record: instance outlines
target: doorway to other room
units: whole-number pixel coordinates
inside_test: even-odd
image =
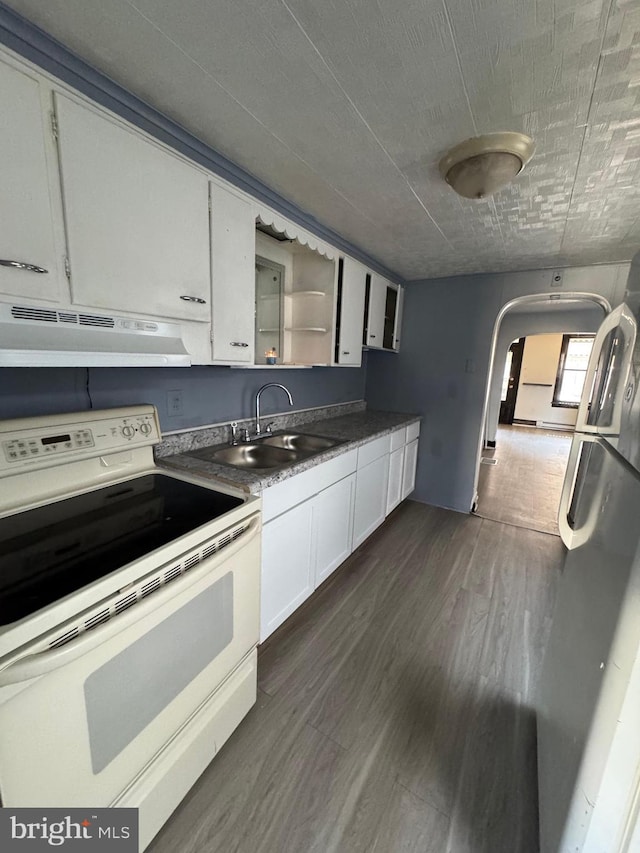
[[[610,308],[606,301],[591,294],[572,293],[561,299],[538,297],[520,297],[505,305],[496,321],[486,396],[483,435],[478,457],[475,513],[481,517],[552,534],[559,535],[557,520],[564,479],[590,347],[594,335]]]

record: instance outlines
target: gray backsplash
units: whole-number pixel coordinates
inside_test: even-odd
[[[229,422],[208,427],[182,431],[178,433],[165,436],[160,444],[155,447],[155,454],[157,458],[183,453],[203,447],[224,443],[229,440],[230,432]],[[351,402],[265,416],[263,422],[272,422],[272,431],[294,428],[307,423],[362,411],[366,408],[366,403],[362,400]],[[239,428],[247,427],[251,428],[255,421],[250,418],[237,421]]]

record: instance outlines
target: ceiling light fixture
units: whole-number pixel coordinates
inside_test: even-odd
[[[517,176],[532,157],[534,150],[534,141],[525,134],[517,132],[499,132],[468,139],[451,149],[440,161],[440,171],[446,182],[459,194],[467,198],[480,199],[492,194],[508,184]]]

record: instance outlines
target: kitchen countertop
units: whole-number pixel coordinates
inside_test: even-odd
[[[341,439],[344,443],[318,453],[311,457],[282,468],[262,470],[233,468],[199,458],[188,451],[163,457],[156,459],[158,466],[186,472],[240,487],[253,494],[260,494],[264,489],[360,446],[375,438],[388,434],[401,427],[420,421],[420,416],[404,413],[373,411],[365,410],[341,416],[302,423],[294,430],[303,433]]]

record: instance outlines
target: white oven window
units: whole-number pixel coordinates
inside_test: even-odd
[[[233,639],[233,574],[228,572],[211,586],[89,675],[83,684],[93,773],[98,774],[140,734]]]

